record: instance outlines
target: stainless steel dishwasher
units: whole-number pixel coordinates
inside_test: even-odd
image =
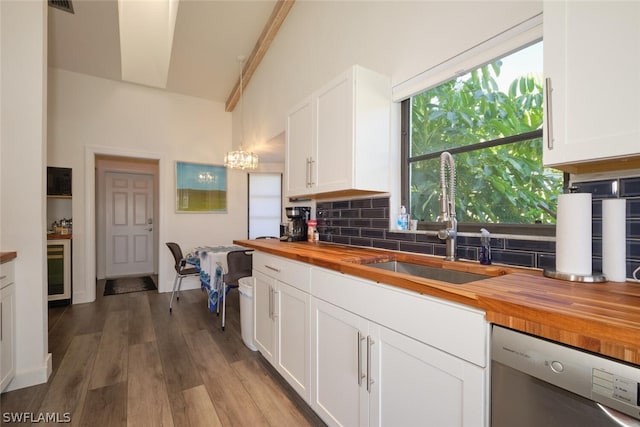
[[[564,427],[575,426],[585,427],[592,426],[640,426],[640,367],[612,360],[570,347],[497,326],[493,326],[492,334],[491,393],[491,425],[495,427],[560,426]]]

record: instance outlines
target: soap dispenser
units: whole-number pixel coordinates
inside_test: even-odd
[[[490,239],[491,239],[489,231],[482,227],[481,231],[481,235],[480,242],[481,240],[480,257],[480,264],[485,265],[491,265],[491,254]]]

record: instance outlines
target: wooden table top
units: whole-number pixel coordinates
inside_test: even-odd
[[[483,266],[476,262],[458,261],[446,261],[440,257],[366,248],[353,247],[328,243],[282,242],[276,239],[236,240],[234,243],[272,254],[349,274],[371,280],[460,303],[485,310],[487,321],[600,354],[640,365],[640,284],[632,282],[576,283],[544,277],[539,270],[518,268],[507,266]],[[461,285],[452,284],[374,268],[365,264],[392,260],[407,261],[450,269],[486,274],[493,277]]]

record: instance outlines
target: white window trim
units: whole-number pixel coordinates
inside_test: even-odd
[[[521,49],[542,39],[542,12],[498,34],[443,62],[438,64],[407,80],[394,86],[392,90],[393,101],[400,102],[424,91],[448,81],[455,76],[461,76],[476,68]]]

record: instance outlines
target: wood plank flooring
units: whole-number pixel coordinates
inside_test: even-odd
[[[183,291],[170,314],[168,308],[170,293],[159,294],[155,291],[103,296],[104,281],[98,281],[95,303],[49,308],[49,349],[53,358],[53,373],[47,383],[2,394],[0,398],[1,422],[5,424],[8,415],[29,413],[36,417],[40,414],[55,413],[61,421],[67,413],[73,426],[319,426],[325,425],[309,407],[258,353],[250,351],[241,341],[238,291],[231,291],[227,301],[226,331],[221,332],[220,318],[206,308],[206,295],[199,290]],[[28,423],[14,423],[23,426]]]

